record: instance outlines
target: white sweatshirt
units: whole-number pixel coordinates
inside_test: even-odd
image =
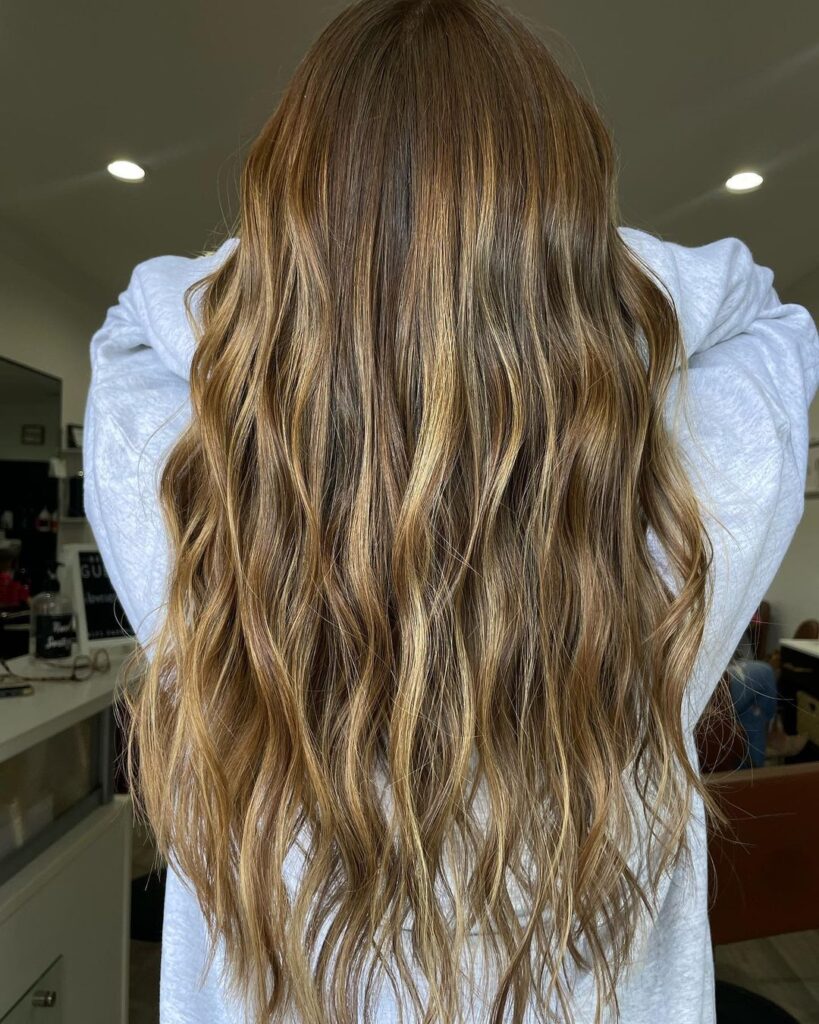
[[[770,269],[756,265],[747,246],[734,237],[689,249],[632,228],[621,228],[622,237],[667,289],[680,315],[689,368],[685,412],[675,426],[694,485],[707,509],[706,523],[714,548],[714,597],[705,637],[690,684],[686,718],[692,758],[694,726],[785,553],[803,510],[808,438],[808,407],[819,383],[819,338],[812,318],[802,306],[779,302]],[[167,543],[156,497],[157,473],[164,457],[190,417],[188,373],[195,342],[182,303],[184,288],[210,271],[237,241],[229,238],[216,253],[200,258],[158,257],[136,266],[128,286],[91,340],[92,381],[86,407],[84,460],[86,512],[115,589],[140,640],[146,641],[163,606],[168,564]],[[659,914],[638,941],[635,961],[619,990],[622,1024],[714,1024],[713,968],[707,912],[706,833],[699,804],[689,822],[690,861],[679,866],[660,894]],[[220,976],[221,950],[204,978],[200,977],[206,956],[205,928],[196,899],[172,870],[168,876],[162,949],[160,1024],[247,1024],[241,1009],[226,998]],[[589,986],[577,977],[571,1024],[586,1024],[592,1020]],[[392,1024],[399,1019],[388,985],[377,1016],[378,1024]]]

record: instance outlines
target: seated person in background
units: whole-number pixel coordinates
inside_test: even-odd
[[[774,669],[768,662],[755,660],[749,628],[744,634],[728,667],[731,698],[737,717],[747,736],[748,748],[742,767],[763,767],[766,757],[791,757],[800,753],[807,743],[807,735],[788,736],[776,719],[779,695]]]

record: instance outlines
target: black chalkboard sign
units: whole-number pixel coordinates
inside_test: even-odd
[[[77,555],[79,566],[79,577],[87,627],[87,637],[89,642],[133,635],[133,630],[117,597],[99,552],[94,550],[80,550]]]

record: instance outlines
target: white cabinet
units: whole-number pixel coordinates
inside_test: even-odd
[[[43,1024],[53,1020],[63,1024],[124,1024],[127,1020],[127,974],[129,943],[131,808],[129,797],[119,797],[98,808],[0,887],[0,1022],[20,1022]],[[31,1007],[34,1016],[26,1017],[26,995],[34,990],[56,990],[57,998],[53,1007]],[[59,976],[52,987],[42,981],[54,964],[59,964]]]
[[[111,670],[80,683],[35,682],[33,696],[3,700],[0,716],[0,1024],[125,1024],[127,1018],[131,835],[132,813],[130,797],[113,795],[113,756],[111,706],[119,666],[112,663]]]
[[[63,998],[62,971],[62,958],[59,958],[31,987],[11,1010],[0,1019],[0,1024],[63,1024],[64,1018],[62,1011]]]

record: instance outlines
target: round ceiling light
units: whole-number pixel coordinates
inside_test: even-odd
[[[751,171],[745,171],[733,175],[724,183],[728,190],[734,192],[745,192],[753,190],[759,187],[763,182],[763,177],[758,173]]]
[[[135,182],[142,181],[145,177],[145,172],[143,168],[130,160],[119,159],[113,161],[107,165],[107,169],[110,174],[120,180],[128,182]]]

